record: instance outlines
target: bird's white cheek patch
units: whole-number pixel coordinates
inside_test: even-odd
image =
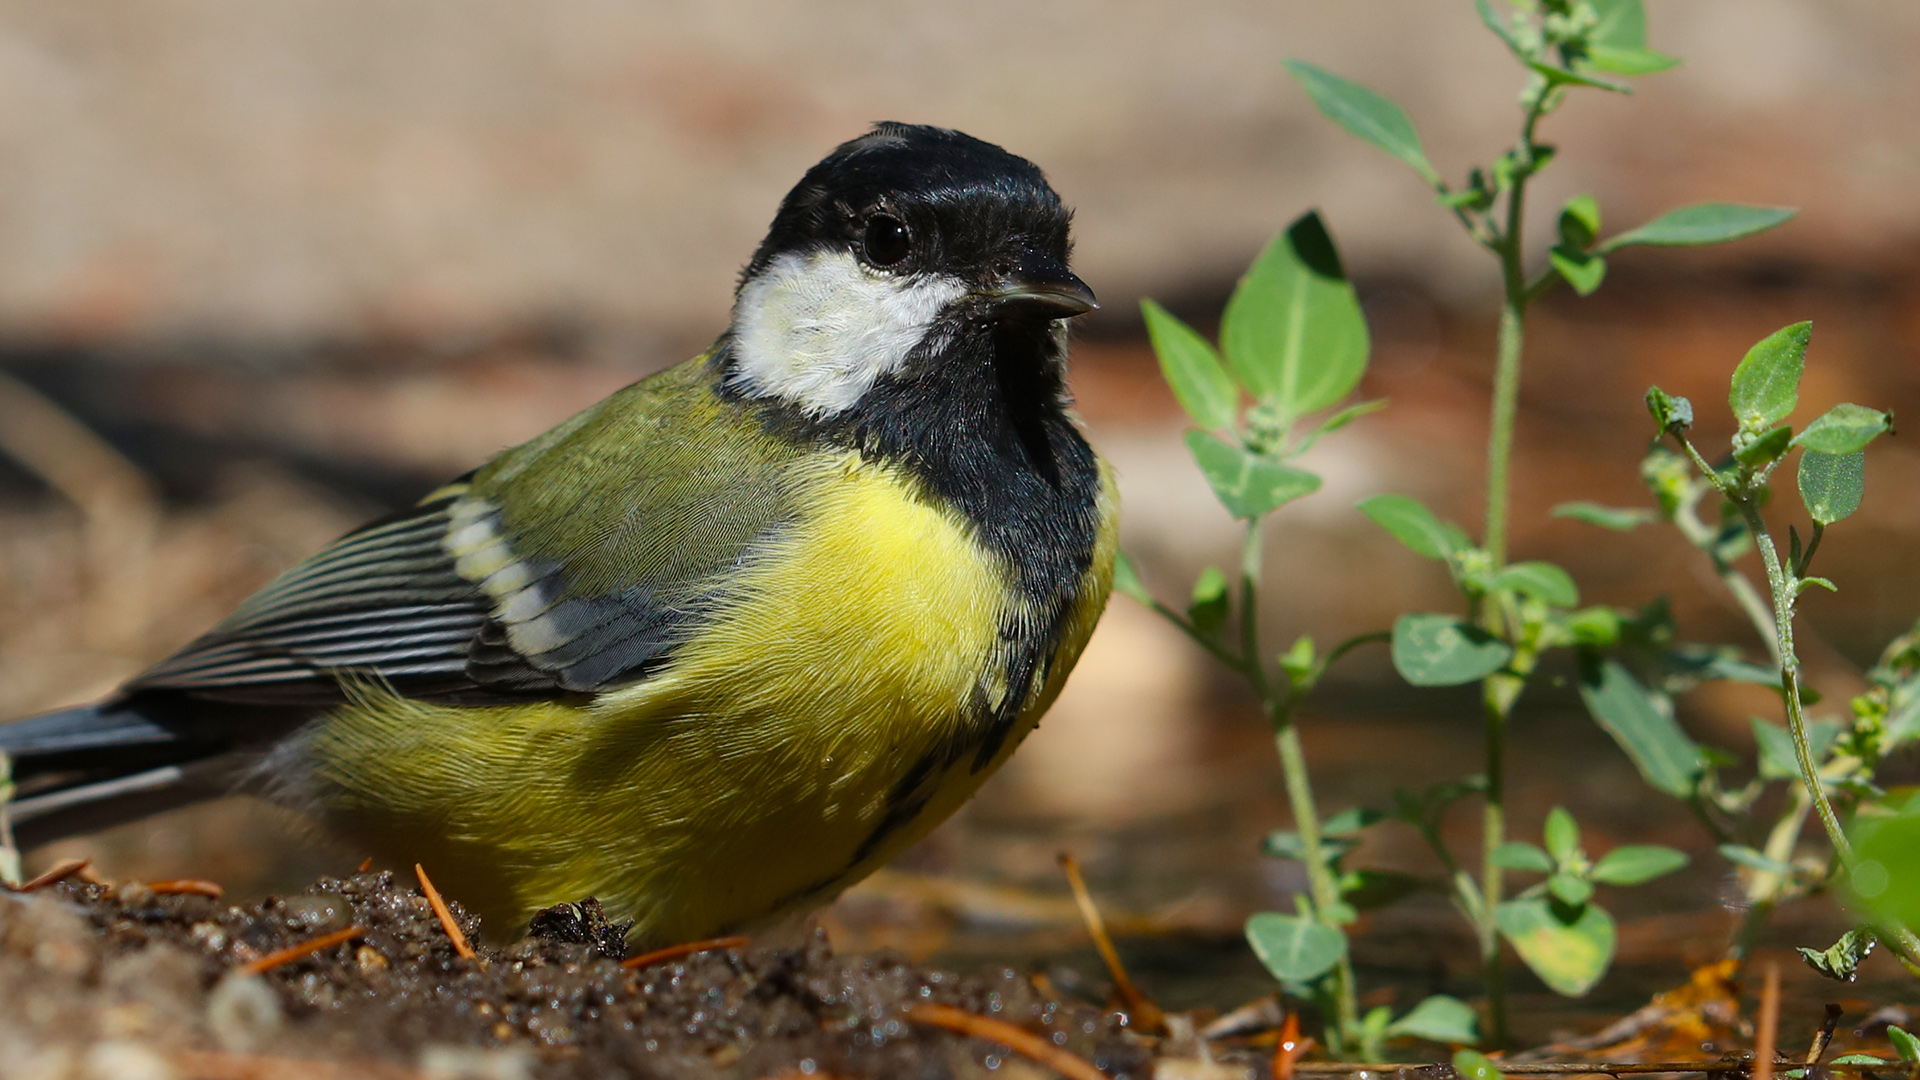
[[[735,306],[733,384],[749,395],[779,397],[818,415],[831,415],[853,407],[880,376],[899,369],[945,308],[965,295],[966,287],[956,279],[940,277],[894,277],[866,268],[849,252],[825,251],[781,256],[744,288]]]

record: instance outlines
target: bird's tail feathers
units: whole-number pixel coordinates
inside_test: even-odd
[[[223,793],[236,771],[215,748],[193,738],[135,700],[121,699],[61,710],[0,725],[0,752],[7,756],[16,795],[6,810],[20,846],[29,847],[66,836],[83,833]]]

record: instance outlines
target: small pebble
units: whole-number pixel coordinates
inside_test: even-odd
[[[284,1026],[285,1018],[278,996],[262,976],[233,972],[223,977],[208,997],[206,1009],[208,1027],[223,1049],[238,1053],[254,1052],[268,1045]]]

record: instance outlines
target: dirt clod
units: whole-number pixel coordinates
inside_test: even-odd
[[[633,925],[632,919],[616,923],[609,919],[597,899],[589,897],[575,904],[562,904],[539,911],[530,919],[529,936],[551,942],[591,945],[597,955],[614,960],[623,959],[626,954],[626,935]]]

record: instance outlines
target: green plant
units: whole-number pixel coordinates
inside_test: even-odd
[[[1299,217],[1263,251],[1240,282],[1223,313],[1219,348],[1150,299],[1142,304],[1147,327],[1167,382],[1195,425],[1185,443],[1222,505],[1245,526],[1241,560],[1232,577],[1211,566],[1195,581],[1183,612],[1154,599],[1123,556],[1116,571],[1115,589],[1151,607],[1248,683],[1273,730],[1297,831],[1269,838],[1270,848],[1301,859],[1309,871],[1310,891],[1295,914],[1263,913],[1248,921],[1248,938],[1268,968],[1298,993],[1318,999],[1329,1018],[1325,1040],[1337,1053],[1358,1049],[1363,1040],[1344,928],[1358,916],[1351,898],[1363,884],[1340,868],[1351,834],[1366,823],[1355,815],[1320,823],[1294,718],[1299,705],[1331,664],[1352,649],[1385,634],[1355,636],[1322,653],[1308,637],[1270,660],[1257,618],[1263,566],[1261,540],[1264,525],[1275,510],[1320,488],[1321,479],[1293,462],[1319,439],[1385,403],[1363,402],[1308,421],[1348,397],[1366,370],[1369,345],[1365,322],[1330,235],[1316,213]]]
[[[1236,576],[1210,568],[1196,581],[1184,613],[1153,600],[1124,561],[1117,587],[1150,605],[1249,682],[1274,730],[1296,828],[1269,835],[1266,852],[1304,863],[1311,887],[1292,913],[1258,913],[1246,926],[1254,950],[1289,991],[1320,1003],[1330,1050],[1376,1058],[1386,1040],[1403,1035],[1463,1045],[1479,1041],[1473,1010],[1449,996],[1426,999],[1397,1020],[1384,1007],[1359,1015],[1345,932],[1360,910],[1429,883],[1346,864],[1360,830],[1387,819],[1414,827],[1445,866],[1444,887],[1476,932],[1486,980],[1488,1041],[1507,1040],[1503,941],[1553,990],[1585,994],[1610,967],[1616,931],[1595,889],[1637,885],[1686,865],[1682,852],[1633,844],[1591,858],[1564,808],[1547,816],[1540,846],[1509,839],[1504,772],[1508,725],[1545,652],[1567,648],[1577,653],[1582,700],[1651,786],[1684,801],[1743,873],[1749,912],[1729,951],[1742,959],[1774,906],[1845,880],[1861,924],[1830,949],[1801,951],[1820,970],[1845,978],[1876,940],[1914,967],[1920,873],[1901,854],[1920,838],[1920,798],[1874,786],[1875,768],[1889,751],[1920,738],[1920,625],[1888,647],[1845,719],[1807,715],[1817,696],[1801,684],[1792,631],[1798,595],[1832,583],[1806,573],[1827,527],[1851,514],[1861,499],[1864,446],[1891,426],[1891,415],[1849,404],[1833,407],[1796,435],[1789,426],[1811,327],[1796,323],[1756,345],[1735,371],[1729,401],[1738,425],[1725,462],[1711,467],[1688,440],[1692,404],[1652,389],[1647,399],[1662,435],[1641,465],[1655,510],[1566,503],[1554,513],[1614,530],[1665,520],[1707,558],[1767,644],[1767,663],[1747,661],[1736,647],[1680,643],[1664,599],[1633,612],[1580,604],[1579,586],[1563,568],[1542,561],[1508,561],[1509,476],[1528,307],[1560,280],[1584,297],[1602,284],[1609,256],[1631,246],[1687,246],[1734,240],[1784,223],[1794,211],[1714,202],[1684,207],[1603,240],[1601,209],[1590,195],[1567,199],[1545,257],[1530,257],[1522,232],[1528,184],[1555,154],[1535,137],[1538,124],[1575,88],[1626,91],[1614,77],[1653,73],[1678,62],[1647,47],[1641,0],[1517,0],[1507,16],[1476,0],[1481,18],[1528,70],[1517,143],[1456,190],[1432,167],[1406,113],[1370,90],[1296,59],[1285,64],[1327,118],[1414,168],[1503,274],[1481,539],[1400,494],[1373,496],[1358,508],[1413,552],[1443,564],[1464,600],[1464,614],[1404,613],[1389,634],[1358,635],[1321,655],[1305,636],[1268,665],[1257,628],[1261,525],[1275,509],[1318,488],[1319,479],[1291,462],[1314,441],[1381,403],[1356,404],[1302,430],[1303,418],[1341,402],[1365,373],[1367,331],[1328,235],[1314,214],[1301,218],[1256,260],[1225,310],[1221,351],[1149,300],[1145,319],[1168,382],[1197,426],[1186,443],[1222,503],[1248,527]],[[1485,773],[1396,793],[1391,812],[1353,809],[1319,820],[1292,718],[1331,663],[1358,645],[1385,639],[1400,675],[1420,687],[1480,683],[1486,747]],[[1697,743],[1673,720],[1673,697],[1716,678],[1778,687],[1787,723],[1753,722],[1760,751],[1754,776],[1735,786],[1736,754]],[[1792,528],[1784,561],[1763,522],[1769,478],[1796,448],[1798,487],[1812,522],[1805,544]],[[1469,866],[1443,843],[1440,821],[1455,803],[1477,795],[1483,803],[1479,866]],[[1795,855],[1807,817],[1818,816],[1833,850],[1825,860]],[[1798,780],[1777,819],[1755,819],[1769,784]],[[1763,590],[1734,565],[1756,549],[1767,573]],[[1539,873],[1541,880],[1509,896],[1508,873]],[[1839,818],[1852,814],[1857,848]],[[1710,495],[1718,520],[1701,515]]]
[[[1833,406],[1796,435],[1787,421],[1796,407],[1812,324],[1803,322],[1783,328],[1755,345],[1733,372],[1728,402],[1737,425],[1725,459],[1711,465],[1689,438],[1695,415],[1691,403],[1652,387],[1646,401],[1661,435],[1680,448],[1676,456],[1657,443],[1642,467],[1664,516],[1707,556],[1766,642],[1771,665],[1759,668],[1756,681],[1775,683],[1782,699],[1786,729],[1755,717],[1754,730],[1760,753],[1755,777],[1745,789],[1727,790],[1717,770],[1731,755],[1694,746],[1682,735],[1664,735],[1694,767],[1692,775],[1660,786],[1691,799],[1698,808],[1736,817],[1752,806],[1757,788],[1776,778],[1796,777],[1800,785],[1761,850],[1740,844],[1710,813],[1701,818],[1721,835],[1723,853],[1750,872],[1746,882],[1750,913],[1733,950],[1743,956],[1759,923],[1780,900],[1820,889],[1837,876],[1846,879],[1861,905],[1861,925],[1830,950],[1801,952],[1818,970],[1845,979],[1876,938],[1920,972],[1920,943],[1906,889],[1892,889],[1894,871],[1906,875],[1911,858],[1886,858],[1878,853],[1911,837],[1909,799],[1892,798],[1873,783],[1876,767],[1889,752],[1920,737],[1920,627],[1892,642],[1869,677],[1873,690],[1852,700],[1848,720],[1810,718],[1806,709],[1819,698],[1802,684],[1794,636],[1798,599],[1809,588],[1835,589],[1833,582],[1807,573],[1828,528],[1856,512],[1864,493],[1864,449],[1879,435],[1892,430],[1892,415],[1849,403]],[[1785,560],[1765,522],[1770,480],[1795,448],[1801,452],[1795,474],[1801,501],[1811,521],[1806,541],[1790,526]],[[1809,811],[1818,818],[1831,846],[1831,858],[1806,867],[1789,862]],[[1765,573],[1766,597],[1732,565],[1732,557],[1749,545],[1758,550]],[[1834,804],[1837,797],[1857,820],[1871,858],[1858,856]],[[1697,504],[1706,493],[1719,496],[1721,525],[1710,530],[1699,519]],[[1627,674],[1622,689],[1658,710],[1662,700]],[[1756,677],[1721,652],[1720,670],[1706,669],[1707,676]]]
[[[1621,622],[1621,634],[1583,649],[1583,692],[1590,710],[1625,749],[1650,785],[1686,802],[1742,876],[1746,914],[1728,951],[1742,961],[1775,907],[1843,883],[1861,922],[1830,948],[1799,950],[1812,967],[1835,978],[1850,979],[1865,953],[1881,940],[1912,969],[1916,962],[1913,858],[1920,809],[1906,793],[1882,791],[1874,779],[1885,756],[1920,739],[1920,625],[1891,642],[1866,677],[1870,690],[1852,699],[1843,718],[1808,712],[1821,699],[1802,682],[1793,636],[1798,597],[1809,588],[1835,586],[1807,572],[1828,528],[1856,511],[1864,492],[1864,449],[1892,426],[1892,415],[1852,404],[1836,405],[1796,435],[1786,422],[1795,407],[1812,326],[1799,322],[1756,343],[1734,371],[1728,401],[1737,426],[1725,457],[1711,466],[1692,443],[1693,405],[1653,387],[1646,401],[1659,431],[1640,469],[1656,508],[1618,509],[1586,503],[1565,504],[1554,512],[1617,531],[1663,520],[1703,556],[1752,624],[1767,653],[1765,664],[1747,661],[1736,647],[1675,643],[1677,632],[1662,601]],[[1754,716],[1752,726],[1757,753],[1750,776],[1736,784],[1729,780],[1744,764],[1731,750],[1696,743],[1673,720],[1674,698],[1718,678],[1768,685],[1779,692],[1786,724]],[[1790,526],[1785,560],[1765,523],[1770,480],[1797,448],[1796,486],[1811,523],[1806,540]],[[1809,816],[1819,818],[1830,845],[1824,853],[1802,853],[1800,842]],[[1782,810],[1769,821],[1757,816],[1765,795],[1780,783],[1791,784]],[[1735,564],[1756,550],[1766,578],[1760,587]],[[1858,853],[1840,819],[1845,811],[1861,839]]]
[[[1455,1043],[1478,1042],[1472,1011],[1450,998],[1429,999],[1396,1022],[1383,1008],[1359,1016],[1344,934],[1361,904],[1403,894],[1421,883],[1345,864],[1356,832],[1382,819],[1416,828],[1448,870],[1443,884],[1476,933],[1486,978],[1488,1039],[1497,1046],[1507,1040],[1503,939],[1552,987],[1568,995],[1586,992],[1612,962],[1614,924],[1595,898],[1595,885],[1629,886],[1684,866],[1685,856],[1665,848],[1629,847],[1590,860],[1579,844],[1577,824],[1562,810],[1550,816],[1541,847],[1511,842],[1504,809],[1507,726],[1545,651],[1580,649],[1588,705],[1658,787],[1693,797],[1706,759],[1608,650],[1659,633],[1662,606],[1636,616],[1605,607],[1581,607],[1577,585],[1565,569],[1542,561],[1509,562],[1507,535],[1511,459],[1528,307],[1560,280],[1584,296],[1601,285],[1610,255],[1632,246],[1700,245],[1735,239],[1784,223],[1793,211],[1714,202],[1685,207],[1603,240],[1599,203],[1584,194],[1564,203],[1549,250],[1534,256],[1522,235],[1528,185],[1555,155],[1537,136],[1538,125],[1576,88],[1626,92],[1618,78],[1658,72],[1679,62],[1648,48],[1641,0],[1540,0],[1503,15],[1488,0],[1475,0],[1481,19],[1526,69],[1519,136],[1512,147],[1455,189],[1430,162],[1405,111],[1366,88],[1296,59],[1285,64],[1325,117],[1413,168],[1472,238],[1498,260],[1502,281],[1485,489],[1486,518],[1480,540],[1401,494],[1375,496],[1359,508],[1412,551],[1443,564],[1464,599],[1464,614],[1407,613],[1385,634],[1361,635],[1320,654],[1306,637],[1268,666],[1255,617],[1261,577],[1259,536],[1267,514],[1318,487],[1319,479],[1290,462],[1313,441],[1380,403],[1356,405],[1299,434],[1301,418],[1342,401],[1365,371],[1366,329],[1327,234],[1313,214],[1299,220],[1255,262],[1222,318],[1222,351],[1150,301],[1146,321],[1168,382],[1197,427],[1186,443],[1223,504],[1248,527],[1237,576],[1210,569],[1196,581],[1184,613],[1154,600],[1124,563],[1117,587],[1150,605],[1250,683],[1274,729],[1296,828],[1269,836],[1267,852],[1304,862],[1311,886],[1294,913],[1262,913],[1248,922],[1249,942],[1285,987],[1321,1003],[1331,1050],[1375,1056],[1386,1038],[1406,1034]],[[1319,821],[1292,717],[1330,664],[1355,646],[1386,638],[1402,677],[1422,687],[1480,682],[1485,722],[1485,774],[1397,794],[1392,812],[1350,811]],[[1440,820],[1458,800],[1478,795],[1483,803],[1480,864],[1469,867],[1441,841]],[[1615,528],[1652,516],[1587,505],[1564,511]],[[1508,871],[1539,871],[1545,880],[1510,898],[1505,888]],[[1238,635],[1227,633],[1237,607]]]
[[[1578,88],[1627,92],[1619,78],[1658,72],[1679,62],[1648,47],[1641,0],[1539,0],[1502,15],[1489,0],[1475,0],[1481,19],[1529,73],[1520,97],[1521,125],[1515,145],[1455,189],[1432,167],[1405,111],[1366,88],[1296,59],[1286,65],[1326,117],[1412,167],[1474,240],[1495,257],[1501,270],[1502,300],[1495,353],[1483,531],[1479,541],[1406,496],[1382,495],[1362,503],[1360,509],[1414,552],[1443,563],[1465,601],[1465,614],[1409,613],[1398,618],[1392,632],[1393,664],[1410,683],[1423,686],[1481,684],[1486,748],[1484,774],[1397,797],[1394,817],[1417,829],[1448,868],[1452,898],[1476,931],[1486,978],[1489,1039],[1497,1046],[1507,1039],[1502,938],[1548,985],[1566,994],[1584,993],[1607,970],[1614,949],[1612,920],[1593,898],[1593,884],[1633,884],[1685,864],[1677,851],[1644,855],[1630,874],[1616,861],[1605,875],[1577,849],[1575,824],[1562,812],[1549,822],[1547,850],[1510,845],[1505,809],[1505,764],[1508,724],[1545,651],[1596,646],[1617,640],[1623,619],[1609,607],[1581,607],[1575,580],[1557,565],[1536,561],[1509,562],[1507,538],[1511,459],[1528,307],[1559,281],[1585,296],[1601,285],[1610,255],[1628,247],[1712,244],[1745,236],[1787,221],[1793,211],[1720,203],[1684,207],[1603,240],[1601,208],[1592,196],[1576,196],[1561,206],[1556,237],[1542,259],[1529,253],[1523,232],[1528,184],[1554,158],[1554,148],[1537,139],[1538,124]],[[1457,799],[1477,794],[1482,799],[1481,860],[1475,874],[1442,844],[1438,820]],[[1516,898],[1507,898],[1505,876],[1510,869],[1538,869],[1549,878]]]

